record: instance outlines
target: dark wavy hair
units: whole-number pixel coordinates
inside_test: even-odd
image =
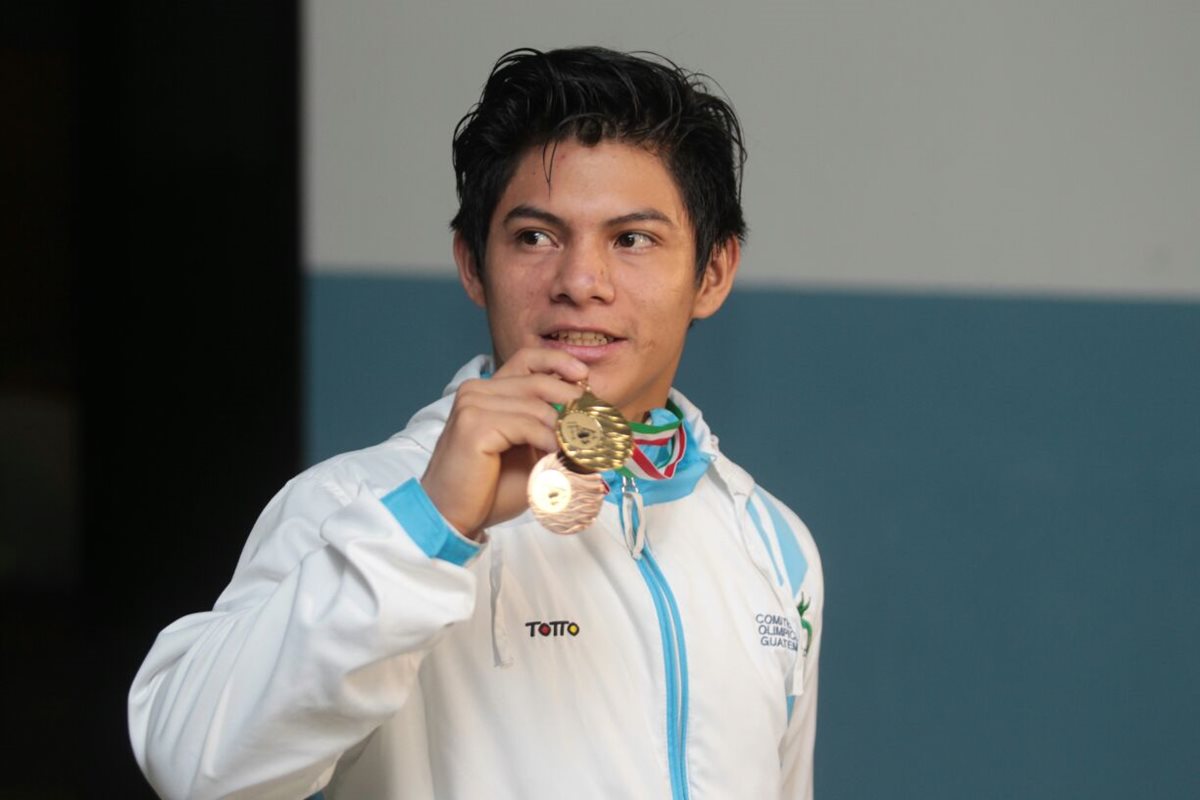
[[[644,147],[660,156],[676,183],[695,232],[697,277],[702,273],[715,247],[734,236],[744,240],[746,228],[740,201],[743,168],[746,156],[740,124],[731,105],[708,89],[708,76],[687,71],[655,53],[622,53],[594,46],[542,52],[526,48],[509,51],[496,62],[477,104],[459,121],[452,141],[459,209],[450,226],[465,239],[478,269],[482,270],[491,217],[521,158],[531,146],[551,147],[570,138],[590,147],[608,139]]]

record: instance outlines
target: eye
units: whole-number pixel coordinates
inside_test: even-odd
[[[632,249],[639,249],[648,247],[654,244],[654,239],[646,233],[640,232],[632,231],[623,233],[617,236],[615,243],[619,248]]]
[[[545,232],[540,230],[531,229],[529,230],[523,230],[517,233],[516,238],[517,242],[524,246],[533,247],[544,247],[549,246],[554,243],[550,236]]]

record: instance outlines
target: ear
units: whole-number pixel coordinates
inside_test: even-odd
[[[722,305],[732,289],[740,261],[740,242],[736,236],[732,236],[715,246],[701,276],[693,304],[692,319],[702,319],[712,316]]]
[[[453,253],[460,280],[469,298],[477,305],[482,308],[486,308],[486,291],[470,247],[461,233],[456,231],[453,238]]]

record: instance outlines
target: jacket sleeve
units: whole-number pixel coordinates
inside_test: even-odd
[[[748,503],[748,511],[771,556],[799,618],[799,647],[788,700],[788,724],[780,745],[782,784],[781,797],[790,800],[811,800],[813,793],[813,775],[818,686],[818,668],[823,626],[824,598],[824,575],[818,549],[808,527],[786,506],[759,486]]]
[[[150,783],[164,798],[303,797],[327,783],[339,756],[364,738],[400,708],[415,687],[419,662],[447,627],[473,614],[476,578],[465,566],[480,548],[449,528],[413,477],[386,491],[318,473],[297,478],[270,502],[254,527],[233,579],[212,611],[183,617],[161,632],[136,676],[129,695],[129,723],[134,754]]]
[[[813,800],[813,775],[818,689],[818,670],[821,635],[821,611],[819,599],[806,597],[812,604],[802,616],[802,620],[810,625],[813,633],[806,652],[801,655],[800,673],[795,680],[797,694],[790,698],[789,722],[780,749],[783,786],[781,797],[790,800]],[[800,642],[806,642],[803,633]]]

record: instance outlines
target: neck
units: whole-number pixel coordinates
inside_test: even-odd
[[[656,409],[667,408],[669,399],[668,394],[664,394],[654,401],[644,401],[626,406],[621,408],[621,412],[630,423],[646,423],[650,422],[652,412]]]

